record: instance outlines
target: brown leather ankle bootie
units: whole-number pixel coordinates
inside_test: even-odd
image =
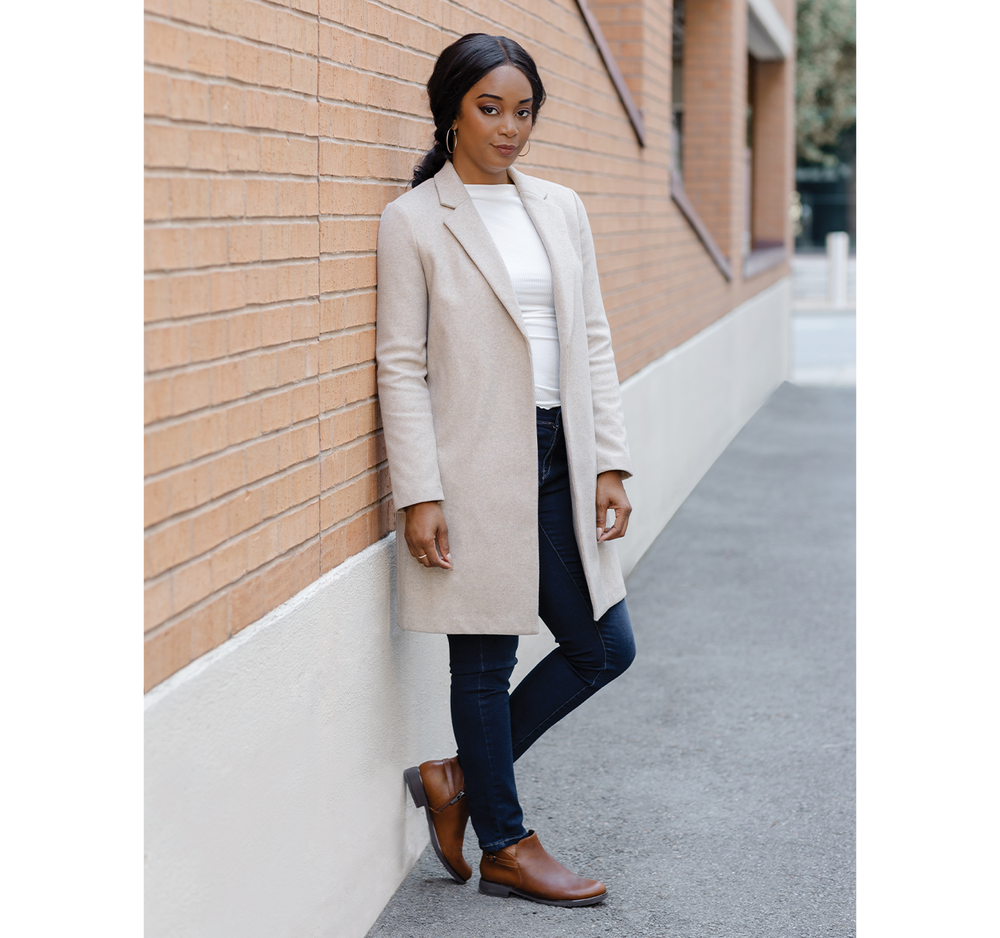
[[[606,886],[598,881],[580,877],[564,867],[544,850],[534,831],[529,831],[529,835],[517,843],[492,853],[484,852],[480,865],[481,878],[478,891],[488,895],[507,897],[512,894],[543,904],[565,907],[590,905],[602,901],[606,894]]]
[[[404,779],[418,808],[425,807],[430,834],[430,840],[437,856],[451,876],[459,883],[465,883],[472,875],[472,868],[465,860],[462,852],[465,830],[469,817],[469,812],[464,790],[464,775],[456,757],[450,759],[428,761],[404,771]]]

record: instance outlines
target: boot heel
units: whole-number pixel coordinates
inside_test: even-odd
[[[481,878],[479,882],[479,891],[480,893],[497,897],[506,898],[510,896],[511,890],[509,887],[489,882]]]
[[[404,770],[404,780],[408,788],[416,806],[419,808],[427,808],[429,805],[422,781],[420,775],[418,767],[414,766]]]

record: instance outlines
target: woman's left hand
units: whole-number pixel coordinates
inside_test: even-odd
[[[602,472],[597,478],[596,495],[596,508],[597,540],[601,542],[621,537],[625,534],[632,509],[624,488],[620,473],[616,470]],[[614,525],[607,529],[607,513],[609,509],[614,510],[615,516]]]

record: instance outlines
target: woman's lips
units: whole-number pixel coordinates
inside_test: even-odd
[[[516,151],[517,147],[514,145],[494,145],[495,148],[504,155],[507,156]]]

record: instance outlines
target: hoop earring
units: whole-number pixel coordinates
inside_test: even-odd
[[[530,151],[530,140],[529,138],[528,145],[528,149],[524,151],[519,154],[519,158],[522,157],[526,156]]]
[[[457,130],[450,128],[446,133],[445,144],[446,149],[449,154],[453,154],[457,140]],[[449,135],[454,135],[454,142],[449,146],[450,139]]]

